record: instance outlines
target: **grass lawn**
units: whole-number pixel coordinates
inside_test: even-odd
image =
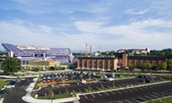
[[[5,80],[1,79],[0,80],[0,90],[6,85],[10,82],[5,82]]]
[[[44,99],[53,98],[57,99],[66,98],[72,97],[72,95],[70,94],[64,94],[60,95],[55,95],[52,97],[48,96],[44,97],[39,97],[36,99]]]
[[[162,101],[161,99],[154,101],[147,102],[147,103],[171,103],[172,101],[172,97],[167,97],[169,98],[165,98],[164,97],[163,102]]]
[[[67,65],[67,66],[72,64],[74,63],[60,63],[60,65]]]

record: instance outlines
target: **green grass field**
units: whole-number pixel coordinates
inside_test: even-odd
[[[169,98],[164,98],[163,100],[159,99],[159,100],[147,102],[148,103],[172,103],[172,97],[167,97]]]
[[[66,65],[68,66],[74,63],[60,63],[60,65]]]
[[[6,85],[10,82],[6,82],[2,79],[0,79],[0,90]]]

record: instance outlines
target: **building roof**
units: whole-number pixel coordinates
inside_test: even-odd
[[[120,49],[117,51],[126,51],[126,49]]]
[[[30,46],[18,46],[16,45],[3,43],[2,46],[8,51],[12,51],[14,54],[14,56],[33,56],[34,53],[46,53],[47,56],[66,55],[70,55],[70,49],[68,48],[50,48],[46,47]]]

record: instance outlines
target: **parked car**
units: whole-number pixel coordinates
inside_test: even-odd
[[[139,75],[138,78],[147,78],[147,76],[145,75]]]
[[[5,88],[14,88],[16,86],[14,85],[9,84],[5,86],[3,87]]]
[[[115,77],[115,73],[111,73],[107,75],[109,76],[107,77]]]
[[[151,81],[151,80],[147,78],[145,79],[146,83],[150,83]]]
[[[112,81],[116,79],[113,78],[106,78],[105,81]]]
[[[0,94],[4,94],[9,93],[9,90],[0,90]]]
[[[119,77],[123,76],[121,74],[117,74],[118,78]]]

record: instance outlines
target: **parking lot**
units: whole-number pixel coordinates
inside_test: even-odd
[[[89,94],[85,95],[80,95],[80,103],[118,103],[122,101],[124,102],[122,103],[138,103],[142,102],[159,98],[161,98],[161,94],[164,94],[162,95],[167,96],[172,95],[172,82],[168,82],[168,83],[157,84],[153,85],[139,87],[133,88],[128,88],[121,90],[115,90],[106,92],[96,93]]]
[[[52,88],[53,91],[55,95],[58,95],[65,94],[65,89],[68,89],[69,93],[73,92],[71,93],[87,92],[88,90],[88,86],[90,86],[92,91],[96,90],[100,90],[101,86],[101,84],[103,85],[105,89],[112,88],[112,83],[116,84],[115,85],[115,87],[124,87],[134,85],[143,84],[143,78],[131,78],[129,79],[125,79],[110,81],[103,81],[93,82],[77,85],[73,84],[69,84],[61,86],[58,88]],[[44,96],[48,94],[48,89],[46,88],[42,88],[42,89],[36,92],[32,92],[35,94],[38,94],[39,98],[41,96]],[[157,75],[154,79],[155,83],[157,81],[159,81],[158,77]],[[161,80],[167,79],[165,77],[161,77],[162,78]]]

